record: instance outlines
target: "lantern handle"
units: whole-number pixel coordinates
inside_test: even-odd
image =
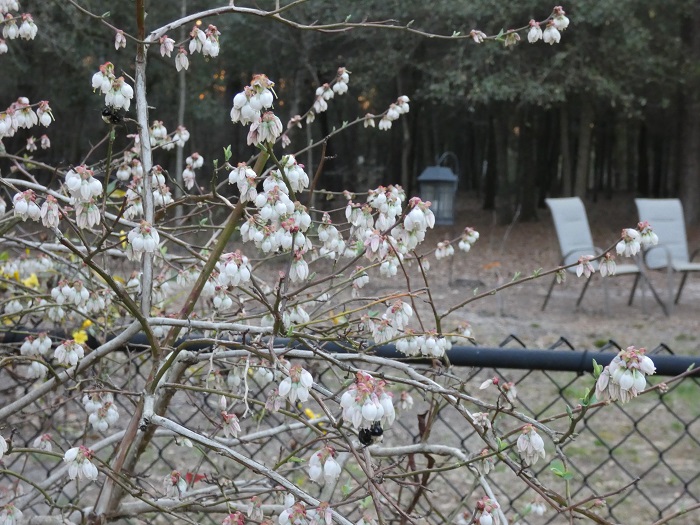
[[[439,166],[443,165],[443,162],[449,158],[453,162],[455,170],[454,169],[455,174],[459,177],[460,176],[459,161],[458,157],[455,153],[450,151],[446,151],[436,158],[436,164]]]

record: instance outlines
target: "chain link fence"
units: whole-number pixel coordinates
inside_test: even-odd
[[[563,448],[572,477],[569,488],[571,501],[583,501],[601,517],[623,524],[649,523],[700,502],[700,403],[700,380],[696,374],[623,405],[618,404],[590,410],[580,424],[576,437]],[[36,437],[50,432],[56,445],[65,450],[77,444],[102,444],[97,456],[107,462],[119,441],[103,442],[114,430],[101,434],[90,428],[81,398],[90,389],[114,390],[121,417],[117,426],[124,427],[135,407],[147,373],[149,353],[131,350],[105,357],[88,377],[64,386],[24,410],[22,417],[5,422],[4,436],[12,429],[14,447],[31,446]],[[485,493],[467,469],[451,469],[457,458],[416,452],[400,458],[372,458],[383,488],[426,524],[469,523],[474,502]],[[316,497],[324,490],[308,480],[304,459],[320,448],[324,434],[324,425],[308,423],[320,410],[312,404],[289,409],[298,422],[294,428],[269,432],[290,423],[289,417],[264,411],[262,405],[272,385],[260,386],[252,375],[246,383],[252,416],[242,419],[242,439],[231,442],[237,451],[278,470]],[[224,491],[233,486],[235,494],[229,499],[243,502],[263,486],[269,496],[265,502],[277,502],[275,486],[236,463],[189,444],[170,433],[160,430],[129,477],[134,485],[163,494],[163,480],[173,469],[196,477],[190,488],[191,493],[215,486]],[[480,383],[495,376],[516,383],[518,410],[540,421],[565,411],[565,403],[574,408],[594,382],[591,374],[555,371],[460,367],[453,370],[456,381],[463,382],[465,392],[495,403],[496,389],[479,391]],[[191,366],[187,371],[183,389],[178,389],[166,416],[204,435],[220,435],[220,395],[212,394],[213,387],[226,388],[231,363],[209,362]],[[59,472],[63,465],[59,457],[34,454],[11,454],[3,459],[6,470],[20,472],[35,483],[55,480],[47,489],[57,507],[73,503],[85,504],[98,489],[98,484],[77,485]],[[486,477],[510,523],[537,525],[563,522],[563,517],[548,509],[540,516],[537,495],[504,466],[497,465]],[[484,443],[450,404],[440,406],[427,442],[452,447],[472,456],[479,453]],[[419,443],[421,422],[432,405],[413,391],[414,406],[401,412],[397,422],[385,432],[384,447]],[[366,480],[354,457],[342,453],[343,473],[336,489],[346,495],[360,494],[367,490]],[[6,402],[31,391],[32,385],[18,368],[6,367],[0,382],[0,402]],[[305,364],[319,385],[338,396],[353,378],[314,362]],[[547,458],[530,468],[544,484],[565,493],[564,481],[550,470],[556,458],[551,442],[547,444]],[[26,500],[25,515],[51,513],[51,506],[41,497]],[[205,523],[221,523],[225,512],[203,512],[194,520]],[[520,339],[510,336],[500,347],[528,351]],[[565,339],[560,339],[550,351],[576,351]],[[356,504],[338,509],[357,520],[361,516]],[[564,431],[568,425],[567,417],[548,423],[555,430]],[[700,523],[697,514],[681,517],[679,523]],[[673,354],[664,344],[648,354]],[[619,349],[613,341],[599,350],[614,351]],[[170,517],[151,515],[152,520],[165,523]],[[232,410],[242,416],[244,405],[240,402]],[[1,489],[16,481],[5,475]],[[662,377],[651,377],[652,384],[664,381]],[[406,523],[400,516],[387,521]]]

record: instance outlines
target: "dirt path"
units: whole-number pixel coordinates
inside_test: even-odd
[[[462,320],[470,322],[479,344],[496,345],[513,333],[532,348],[547,347],[563,336],[576,347],[590,349],[613,338],[620,346],[634,345],[653,348],[664,342],[677,354],[700,354],[700,275],[689,277],[679,304],[668,318],[647,290],[644,298],[638,288],[633,306],[626,306],[634,277],[624,276],[604,279],[596,274],[579,309],[574,306],[584,280],[569,274],[565,283],[555,287],[546,311],[542,313],[541,308],[551,278],[543,278],[475,302],[454,313],[450,318],[455,325]],[[474,226],[481,234],[480,239],[468,254],[456,250],[454,261],[433,261],[431,271],[434,299],[445,305],[455,304],[472,295],[475,287],[481,292],[501,283],[510,281],[517,272],[527,276],[539,268],[548,269],[558,264],[560,256],[556,235],[548,208],[539,210],[539,221],[531,223],[517,223],[510,227],[494,225],[492,212],[483,212],[476,198],[462,197],[459,202],[456,226],[436,228],[426,245],[459,234],[463,226]],[[586,204],[594,240],[598,246],[604,248],[613,245],[622,227],[633,227],[637,220],[633,197],[620,196],[612,200]],[[651,272],[650,277],[655,287],[665,298],[667,278],[664,272]],[[700,246],[700,228],[690,228],[688,236],[691,251]],[[606,312],[604,286],[609,290],[609,311]],[[435,279],[438,275],[452,276],[444,279]]]

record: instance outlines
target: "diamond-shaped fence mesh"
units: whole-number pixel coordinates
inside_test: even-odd
[[[572,477],[567,488],[572,502],[586,501],[591,510],[607,520],[628,525],[649,523],[700,502],[700,403],[700,382],[697,376],[690,376],[624,405],[617,404],[590,410],[577,429],[576,437],[561,449]],[[30,447],[37,436],[50,432],[56,445],[64,450],[81,443],[91,446],[103,442],[114,430],[100,433],[90,427],[81,398],[92,389],[114,392],[120,415],[116,428],[124,428],[134,411],[148,371],[148,353],[116,352],[103,359],[88,378],[70,382],[26,408],[20,417],[4,423],[3,436],[12,428],[14,448]],[[470,470],[452,468],[456,462],[454,457],[414,452],[398,458],[372,457],[382,487],[404,510],[430,524],[469,523],[474,503],[483,493]],[[263,406],[271,385],[259,385],[252,375],[247,382],[250,415],[240,421],[246,438],[231,443],[235,450],[278,471],[317,498],[324,489],[309,482],[304,459],[320,447],[324,428],[307,423],[321,409],[312,402],[302,407],[288,407],[297,422],[284,415],[265,412]],[[152,493],[163,494],[163,480],[172,470],[205,475],[190,487],[190,494],[215,485],[223,491],[235,487],[234,495],[208,500],[220,504],[229,501],[248,501],[252,493],[265,493],[265,503],[276,503],[275,488],[267,479],[226,458],[189,443],[170,432],[160,428],[131,474],[133,484]],[[459,367],[452,371],[465,385],[465,394],[479,395],[494,403],[497,394],[492,390],[478,391],[480,383],[494,376],[516,384],[518,410],[540,421],[563,411],[566,404],[574,408],[594,381],[590,374],[565,371]],[[198,433],[220,436],[221,396],[213,392],[215,387],[225,387],[231,369],[219,366],[213,374],[210,362],[191,365],[165,416]],[[59,450],[54,455],[10,454],[3,459],[5,471],[20,472],[31,484],[54,480],[45,491],[57,506],[92,500],[97,496],[100,483],[80,484],[68,480]],[[564,522],[565,518],[548,509],[542,516],[533,511],[539,498],[509,469],[499,464],[485,476],[510,523],[537,525]],[[451,404],[443,404],[436,413],[430,436],[423,436],[425,442],[453,447],[468,456],[480,453],[483,441]],[[385,432],[384,447],[420,443],[421,420],[430,407],[428,401],[415,392],[415,405],[401,414],[396,423]],[[348,496],[366,494],[367,484],[362,468],[350,453],[340,455],[343,471],[337,490]],[[352,380],[351,375],[313,363],[307,364],[321,390],[338,396]],[[19,371],[6,368],[0,381],[0,402],[7,403],[31,391],[31,383]],[[556,453],[548,442],[546,459],[530,468],[544,484],[564,493],[566,484],[551,471]],[[52,504],[25,482],[24,511],[26,516],[51,514]],[[220,523],[226,514],[222,509],[190,516],[199,523]],[[120,439],[118,435],[99,450],[100,461],[110,461]],[[339,510],[356,521],[361,517],[356,498]],[[521,340],[511,336],[501,346],[505,349],[528,352]],[[551,347],[551,352],[575,352],[570,342],[562,339]],[[554,430],[564,432],[569,424],[566,417],[548,423]],[[153,514],[148,518],[165,523],[169,516]],[[619,347],[612,341],[600,351],[617,351]],[[697,514],[677,523],[698,523]],[[3,487],[18,480],[5,476]],[[670,353],[667,347],[661,346],[653,352]],[[366,363],[360,367],[381,375],[382,370],[369,370]],[[653,377],[651,383],[661,383],[665,378]],[[141,520],[124,517],[125,522],[136,523]],[[235,411],[244,411],[239,400]],[[400,516],[386,522],[400,523]]]

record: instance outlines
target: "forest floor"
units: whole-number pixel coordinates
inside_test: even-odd
[[[584,284],[583,279],[569,273],[565,283],[555,286],[546,311],[542,312],[541,307],[552,279],[548,276],[506,290],[469,304],[451,315],[447,329],[461,321],[469,321],[479,346],[495,346],[511,335],[517,336],[529,348],[547,348],[564,336],[576,349],[594,349],[612,340],[622,347],[631,345],[652,349],[664,342],[675,354],[700,355],[700,275],[690,275],[679,304],[666,316],[647,288],[644,296],[638,287],[632,307],[626,304],[635,277],[627,276],[602,278],[596,273],[580,306],[576,308],[576,300]],[[549,209],[538,209],[538,222],[517,222],[505,226],[497,225],[492,212],[482,210],[480,200],[460,194],[454,227],[436,227],[423,247],[434,246],[439,240],[458,237],[464,225],[474,227],[480,232],[480,238],[469,253],[459,251],[455,243],[455,257],[432,262],[429,274],[433,299],[442,309],[473,296],[475,287],[479,293],[511,280],[518,271],[523,276],[530,275],[539,268],[546,270],[558,266],[561,255]],[[597,203],[585,202],[594,241],[601,248],[610,247],[617,239],[622,228],[635,226],[638,220],[632,196],[617,195],[613,200],[600,199]],[[652,284],[664,300],[668,299],[667,276],[664,271],[653,271],[648,273]],[[700,227],[688,229],[690,253],[700,246]],[[604,287],[609,287],[609,306],[606,310]],[[681,279],[676,275],[674,282],[676,287]],[[434,278],[444,272],[445,278]],[[388,283],[382,287],[388,289],[393,285]]]

